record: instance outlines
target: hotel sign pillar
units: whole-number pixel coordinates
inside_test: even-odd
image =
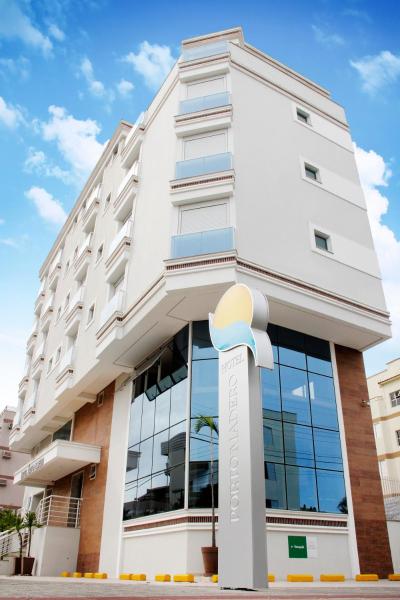
[[[272,347],[266,331],[268,320],[268,304],[266,298],[257,290],[253,290],[242,284],[238,284],[231,287],[221,298],[214,315],[210,315],[210,332],[213,345],[219,352],[219,459],[218,568],[219,585],[224,588],[258,589],[267,587],[265,492],[263,422],[259,367],[273,369],[273,358]]]

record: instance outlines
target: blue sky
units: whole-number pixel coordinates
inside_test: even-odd
[[[395,1],[349,0],[211,1],[195,2],[191,0],[139,2],[124,0],[0,0],[0,144],[1,166],[0,191],[0,350],[1,404],[16,402],[16,386],[23,372],[26,336],[32,325],[33,303],[38,287],[37,273],[67,213],[71,209],[87,175],[120,119],[133,121],[148,104],[158,86],[179,54],[179,43],[184,38],[238,25],[243,27],[246,41],[329,89],[334,99],[344,105],[356,146],[356,155],[368,205],[372,229],[381,265],[388,305],[394,320],[394,339],[366,353],[366,366],[370,373],[383,368],[386,361],[400,355],[400,152],[399,139],[400,93],[400,4]]]

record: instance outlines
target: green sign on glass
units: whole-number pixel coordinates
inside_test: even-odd
[[[307,540],[306,536],[288,536],[288,540],[289,558],[308,558],[307,549]]]

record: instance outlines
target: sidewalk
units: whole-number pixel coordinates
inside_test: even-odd
[[[40,578],[32,577],[0,577],[0,598],[56,598],[60,600],[72,598],[91,598],[99,600],[112,597],[134,600],[144,598],[149,598],[155,600],[167,598],[171,600],[185,596],[189,597],[193,600],[205,598],[217,598],[249,600],[251,598],[270,598],[274,600],[288,600],[292,599],[314,600],[323,599],[342,600],[346,599],[357,600],[400,599],[400,582],[392,582],[384,580],[374,583],[361,584],[350,581],[340,584],[326,584],[318,582],[307,584],[289,584],[285,582],[278,582],[270,585],[269,590],[262,592],[255,592],[220,590],[216,584],[206,583],[184,584],[122,581],[113,579],[99,581],[91,580],[67,579],[44,577]]]

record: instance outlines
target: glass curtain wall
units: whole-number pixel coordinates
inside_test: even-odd
[[[261,381],[264,425],[265,485],[266,505],[267,509],[279,509],[347,513],[347,508],[329,342],[272,325],[267,329],[273,344],[275,366],[273,371],[261,369]],[[124,514],[125,519],[172,510],[184,507],[188,341],[187,326],[167,346],[148,369],[137,378],[131,408]],[[218,437],[214,434],[212,443],[210,430],[205,427],[196,433],[196,420],[201,416],[212,417],[218,426],[218,354],[213,348],[210,340],[207,321],[193,322],[191,355],[192,361],[190,427],[188,508],[209,508],[211,504],[210,463],[212,451],[214,458],[214,478],[216,503],[218,506]]]

